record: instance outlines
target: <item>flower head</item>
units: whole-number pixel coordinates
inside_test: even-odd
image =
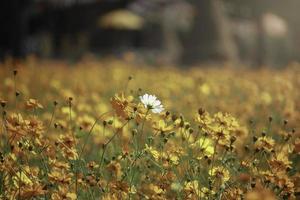
[[[147,109],[151,110],[154,113],[159,113],[163,111],[164,110],[163,106],[162,106],[160,101],[158,100],[156,96],[147,94],[142,95],[144,96],[140,96],[140,99],[141,101]]]
[[[216,178],[220,179],[222,182],[226,182],[230,179],[230,175],[229,171],[226,168],[218,166],[217,167],[213,167],[210,171],[209,169],[209,175]]]

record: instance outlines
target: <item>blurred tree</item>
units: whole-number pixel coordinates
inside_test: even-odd
[[[23,46],[23,42],[25,37],[28,30],[28,10],[32,5],[34,1],[28,0],[25,1],[21,0],[10,0],[8,1],[0,1],[0,23],[1,27],[0,32],[0,58],[6,55],[11,55],[15,57],[20,57],[24,55]]]
[[[183,61],[184,63],[189,64],[198,63],[206,60],[223,61],[234,61],[237,59],[236,50],[229,28],[225,13],[223,9],[223,4],[221,0],[189,0],[154,0],[150,1],[138,0],[131,4],[130,9],[142,15],[150,22],[159,24],[162,30],[163,53],[162,56],[164,61],[170,63],[179,63]]]
[[[78,57],[88,51],[92,51],[98,54],[107,53],[117,53],[129,50],[133,50],[142,55],[149,50],[154,62],[158,60],[168,63],[176,63],[195,64],[205,61],[216,61],[220,62],[233,61],[250,61],[252,65],[267,65],[274,63],[281,63],[280,58],[286,63],[292,59],[300,59],[299,37],[300,29],[297,9],[300,5],[298,0],[275,1],[271,0],[255,0],[249,1],[231,0],[100,0],[10,0],[8,1],[0,1],[0,57],[11,55],[18,57],[28,53],[36,53],[40,55],[54,55],[60,57]],[[285,27],[286,31],[281,31],[281,35],[274,35],[274,31],[279,23],[281,27]],[[47,43],[50,48],[44,48],[48,53],[42,53],[40,46]],[[106,22],[99,27],[99,19],[106,15]],[[110,26],[113,24],[123,28],[117,28]],[[286,50],[292,46],[293,50]]]
[[[183,57],[183,62],[189,64],[194,64],[203,61],[237,61],[237,50],[232,37],[229,27],[228,20],[223,9],[223,5],[222,1],[218,0],[192,0],[193,5],[195,6],[195,10],[196,14],[195,21],[193,28],[185,41],[185,45]]]

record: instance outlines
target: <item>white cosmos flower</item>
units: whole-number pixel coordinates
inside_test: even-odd
[[[162,104],[161,106],[161,103],[157,98],[156,96],[147,94],[143,94],[145,95],[139,97],[141,101],[147,109],[151,110],[154,113],[159,113],[163,111],[164,109]]]

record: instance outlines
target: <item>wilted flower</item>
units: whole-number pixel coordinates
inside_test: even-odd
[[[255,147],[259,150],[265,150],[270,152],[271,151],[272,151],[275,144],[274,138],[273,140],[271,137],[267,137],[265,136],[263,137],[259,137],[255,144]]]
[[[112,107],[113,107],[117,114],[117,115],[126,119],[130,117],[134,111],[134,106],[132,102],[133,98],[134,97],[130,96],[126,97],[123,93],[119,94],[116,94],[111,100]]]

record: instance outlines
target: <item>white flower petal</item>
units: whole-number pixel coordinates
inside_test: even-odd
[[[142,103],[144,104],[145,108],[149,108],[150,107],[153,113],[159,113],[164,110],[163,106],[161,105],[161,101],[157,99],[158,98],[154,95],[150,95],[146,93],[147,94],[143,94],[145,95],[139,97]]]

